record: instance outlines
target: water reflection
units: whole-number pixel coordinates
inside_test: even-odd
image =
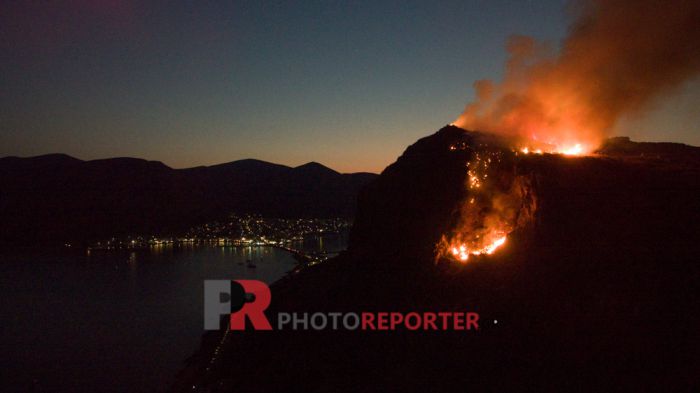
[[[0,295],[3,299],[0,305],[0,313],[3,317],[1,346],[4,352],[1,367],[13,376],[9,390],[31,387],[39,391],[49,389],[68,391],[153,391],[165,387],[198,346],[203,329],[203,279],[251,278],[273,283],[295,267],[296,261],[290,253],[273,247],[227,247],[167,244],[142,250],[115,252],[94,251],[80,256],[38,255],[0,257]],[[125,377],[116,386],[110,379],[113,374]],[[256,268],[247,267],[247,260],[255,261]]]

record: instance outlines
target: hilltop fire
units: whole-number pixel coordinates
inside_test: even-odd
[[[524,144],[518,140],[494,135],[476,133],[468,133],[477,136],[469,142],[462,142],[450,146],[450,151],[462,151],[469,154],[466,164],[465,195],[464,203],[460,208],[457,221],[450,233],[444,234],[437,247],[437,258],[446,258],[465,263],[473,256],[491,255],[505,244],[510,233],[516,229],[525,225],[531,220],[535,210],[535,198],[530,178],[525,174],[519,174],[517,166],[519,157],[523,155],[533,155],[556,154],[566,156],[579,156],[588,154],[588,148],[578,143],[564,147],[532,141],[525,147],[516,148]]]
[[[504,136],[553,145],[556,151],[568,154],[586,153],[597,146],[614,131],[619,120],[624,117],[637,116],[653,108],[662,96],[672,94],[687,81],[700,74],[700,31],[697,27],[700,14],[700,3],[696,1],[667,2],[661,8],[655,0],[577,0],[570,7],[571,21],[568,34],[558,46],[521,35],[511,36],[507,43],[508,56],[501,81],[479,80],[474,83],[475,96],[454,124],[460,128],[493,132]],[[534,146],[523,146],[532,151]]]
[[[502,81],[479,80],[474,83],[475,96],[454,123],[455,127],[489,132],[509,141],[508,146],[489,144],[471,144],[465,148],[470,151],[467,165],[466,196],[453,229],[442,237],[437,247],[437,258],[445,257],[465,262],[472,256],[492,254],[506,243],[508,235],[531,217],[535,204],[527,176],[519,174],[514,160],[523,155],[552,153],[574,156],[588,154],[610,134],[622,116],[637,115],[651,108],[660,96],[671,93],[686,81],[700,74],[700,31],[697,27],[700,14],[700,2],[695,1],[663,3],[663,17],[659,16],[658,2],[650,0],[581,0],[574,3],[569,33],[557,51],[552,45],[524,36],[512,36],[507,45],[508,56]],[[464,146],[452,146],[450,150],[461,150]]]
[[[484,140],[450,146],[450,151],[466,151],[469,155],[466,167],[465,200],[459,210],[455,226],[449,233],[443,235],[437,247],[437,258],[446,258],[466,263],[472,256],[491,255],[506,243],[508,234],[530,221],[535,209],[535,198],[532,190],[530,178],[526,175],[517,173],[516,165],[518,154],[514,148],[507,148],[489,137],[482,136]]]
[[[584,145],[577,143],[572,146],[568,147],[553,147],[553,148],[544,150],[540,148],[533,149],[529,147],[523,147],[519,149],[519,152],[525,154],[536,154],[540,155],[545,153],[554,154],[561,154],[569,156],[576,156],[588,154],[588,150]]]

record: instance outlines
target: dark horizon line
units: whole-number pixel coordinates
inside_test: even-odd
[[[125,156],[119,156],[86,160],[75,157],[65,153],[47,153],[34,156],[28,156],[24,157],[12,155],[4,156],[0,157],[0,161],[11,159],[24,160],[33,160],[45,158],[58,158],[72,160],[78,162],[85,163],[116,160],[132,160],[160,164],[171,170],[188,170],[202,168],[208,168],[246,162],[256,162],[291,169],[296,169],[308,166],[319,166],[342,175],[346,174],[350,175],[357,174],[367,174],[378,175],[378,173],[362,171],[354,172],[347,172],[341,173],[328,166],[313,160],[297,166],[291,166],[272,162],[254,158],[247,158],[229,161],[217,164],[207,165],[201,165],[190,167],[178,168],[174,168],[161,161],[155,160],[150,160],[142,158]]]

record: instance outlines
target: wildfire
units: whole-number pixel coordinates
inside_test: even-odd
[[[486,79],[474,81],[474,98],[454,122],[457,127],[494,133],[507,137],[546,142],[556,146],[553,152],[566,155],[581,155],[591,151],[617,128],[625,117],[637,118],[653,108],[659,97],[673,93],[700,74],[699,25],[700,1],[685,1],[659,2],[655,0],[574,0],[569,13],[571,17],[567,35],[556,50],[551,44],[524,35],[511,35],[506,44],[507,57],[500,82]],[[525,146],[532,153],[534,145],[529,143]],[[543,152],[550,152],[549,148],[542,147]]]
[[[532,205],[522,179],[514,170],[516,154],[498,143],[492,143],[478,138],[468,143],[463,142],[450,146],[450,150],[468,150],[473,152],[466,164],[465,189],[465,198],[459,212],[459,219],[449,233],[444,234],[436,249],[437,258],[445,258],[466,264],[470,257],[492,255],[506,243],[508,235],[516,228],[521,225],[521,221],[529,217],[529,213],[522,213],[523,206],[527,211]],[[527,152],[537,152],[541,154],[541,150],[523,149]]]
[[[535,154],[540,155],[545,153],[552,154],[560,154],[570,156],[578,156],[587,154],[588,149],[581,144],[576,143],[572,146],[566,147],[554,147],[550,149],[546,150],[540,149],[532,149],[529,147],[524,147],[520,148],[519,152],[525,154]]]
[[[526,153],[543,154],[551,145],[535,141],[518,150],[512,148],[516,141],[484,133],[474,132],[465,132],[464,138],[449,146],[449,151],[466,158],[464,182],[463,199],[454,214],[454,220],[447,231],[443,234],[435,249],[436,260],[446,259],[461,263],[465,263],[475,256],[490,256],[503,248],[512,232],[532,223],[536,208],[536,198],[533,185],[534,180],[530,173],[518,170],[520,152]]]
[[[454,145],[455,154],[467,150],[472,153],[465,178],[464,200],[454,225],[442,238],[437,248],[437,257],[467,261],[470,255],[491,254],[505,243],[507,236],[533,219],[536,203],[532,178],[526,172],[519,172],[514,162],[520,154],[560,154],[566,156],[578,156],[591,153],[626,115],[638,115],[650,109],[656,98],[672,91],[700,73],[700,52],[694,43],[699,42],[700,32],[696,25],[700,7],[699,1],[670,2],[659,8],[656,1],[582,1],[575,6],[569,31],[558,51],[530,37],[512,35],[507,44],[508,55],[502,81],[479,80],[474,83],[475,98],[452,124],[466,130],[479,130],[507,138],[511,142],[499,150],[495,143],[489,146],[469,140],[468,147]]]
[[[579,155],[583,153],[583,149],[581,145],[580,144],[576,144],[576,145],[570,148],[566,149],[562,151],[562,154],[567,155]]]
[[[483,248],[479,249],[468,249],[466,245],[462,244],[458,246],[452,246],[451,251],[452,255],[460,261],[462,262],[466,262],[470,255],[481,255],[483,254],[490,255],[494,253],[496,249],[505,244],[507,237],[504,235],[493,242],[489,244]]]

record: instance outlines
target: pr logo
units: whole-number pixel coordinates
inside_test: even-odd
[[[272,326],[264,313],[271,301],[271,293],[269,288],[265,283],[255,280],[204,280],[204,330],[220,330],[220,315],[230,315],[230,330],[245,330],[246,315],[255,330],[272,330]]]

